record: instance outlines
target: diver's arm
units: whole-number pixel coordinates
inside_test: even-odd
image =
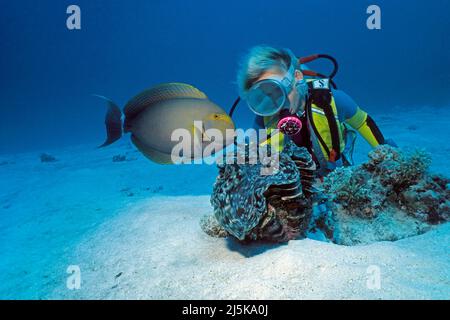
[[[385,144],[386,142],[384,137],[380,130],[372,118],[364,111],[358,107],[358,108],[354,116],[346,120],[345,122],[358,131],[371,146],[375,147],[381,144]]]
[[[360,108],[353,99],[344,92],[340,90],[334,90],[333,93],[338,111],[338,114],[341,121],[344,121],[360,133],[369,144],[373,147],[386,143],[385,138],[373,119],[365,111]]]

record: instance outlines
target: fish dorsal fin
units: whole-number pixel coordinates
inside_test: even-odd
[[[147,89],[130,100],[124,108],[124,113],[127,118],[132,118],[146,108],[161,102],[174,99],[185,98],[208,99],[205,94],[196,88],[188,84],[182,83],[164,83],[148,89]]]

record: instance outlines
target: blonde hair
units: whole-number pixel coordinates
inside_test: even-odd
[[[245,98],[246,94],[251,87],[261,75],[270,70],[278,70],[282,72],[288,71],[292,59],[289,50],[285,49],[279,49],[264,45],[260,45],[252,48],[249,51],[243,58],[239,66],[237,74],[237,82],[239,93],[242,98]]]

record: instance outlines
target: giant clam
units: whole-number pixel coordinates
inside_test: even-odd
[[[279,170],[270,175],[261,175],[262,164],[236,163],[219,165],[219,174],[214,185],[211,200],[215,217],[222,228],[229,234],[241,241],[262,240],[277,242],[283,242],[300,237],[305,234],[311,215],[311,196],[313,192],[312,185],[314,179],[315,163],[306,149],[289,144],[279,155]]]

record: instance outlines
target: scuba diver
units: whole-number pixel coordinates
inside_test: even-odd
[[[307,148],[318,166],[319,177],[323,177],[337,167],[353,165],[352,154],[358,131],[373,148],[381,144],[389,144],[395,146],[394,142],[386,140],[372,118],[355,103],[353,99],[342,90],[338,90],[332,79],[337,71],[337,62],[331,56],[319,55],[299,59],[288,49],[278,49],[267,46],[257,46],[252,48],[243,61],[238,71],[237,80],[241,99],[245,99],[252,112],[256,115],[254,128],[268,130],[269,138],[265,143],[270,143],[271,139],[278,139],[281,149],[287,138],[291,140],[298,146]],[[335,65],[335,69],[331,76],[324,76],[307,69],[304,63],[317,59],[319,57],[324,57],[332,60]],[[230,112],[231,116],[240,99],[239,97]],[[276,134],[270,136],[271,129],[279,129]]]

